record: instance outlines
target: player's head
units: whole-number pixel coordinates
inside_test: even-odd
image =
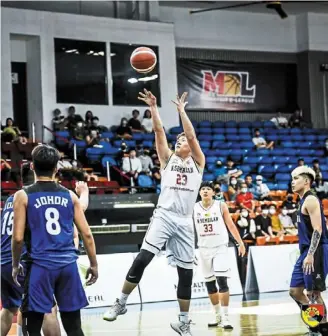
[[[291,182],[293,192],[300,194],[310,189],[313,182],[315,180],[316,174],[312,168],[305,166],[299,166],[293,170],[291,174],[292,178],[292,184]]]
[[[202,181],[200,188],[200,193],[199,191],[202,200],[209,200],[213,199],[213,198],[215,194],[214,186],[212,182],[208,181],[204,181],[203,183]]]
[[[175,151],[176,155],[183,157],[189,156],[190,154],[190,149],[185,133],[182,133],[177,136],[177,141],[175,145]]]
[[[53,179],[57,171],[57,164],[60,158],[60,154],[58,150],[48,145],[39,145],[33,149],[32,154],[32,169],[34,170],[36,177],[44,177]]]

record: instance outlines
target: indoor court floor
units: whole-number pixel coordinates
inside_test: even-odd
[[[208,328],[207,324],[213,316],[210,303],[208,299],[198,299],[192,301],[190,316],[194,324],[192,327],[193,336],[266,336],[301,336],[308,331],[301,319],[299,310],[295,303],[289,298],[288,292],[275,293],[263,294],[258,297],[247,297],[247,300],[241,296],[232,296],[230,307],[230,320],[234,328],[232,331],[225,331],[220,328]],[[96,308],[83,310],[83,329],[86,336],[101,335],[146,336],[154,335],[159,336],[172,336],[177,335],[170,327],[170,322],[177,319],[177,302],[167,302],[165,303],[144,304],[140,310],[141,305],[129,305],[127,315],[119,316],[116,322],[107,322],[102,319],[103,313],[107,308]],[[10,334],[15,336],[15,325]],[[324,294],[325,301],[328,302],[328,295]],[[63,331],[62,335],[66,335]]]

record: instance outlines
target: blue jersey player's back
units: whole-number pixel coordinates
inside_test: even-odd
[[[11,248],[11,240],[13,229],[13,196],[9,196],[7,200],[4,207],[1,217],[1,265],[8,264],[6,263],[11,263],[12,259]]]
[[[28,197],[26,226],[25,237],[25,241],[28,254],[33,263],[46,268],[59,268],[76,261],[77,257],[77,252],[74,246],[73,235],[74,237],[74,207],[69,190],[52,181],[39,181],[24,189]]]

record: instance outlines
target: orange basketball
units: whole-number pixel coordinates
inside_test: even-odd
[[[136,49],[135,49],[131,55],[130,60],[131,65],[133,69],[140,73],[144,73],[145,74],[151,72],[155,67],[157,63],[157,57],[153,50],[147,47],[140,47]]]

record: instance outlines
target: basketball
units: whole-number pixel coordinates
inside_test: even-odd
[[[147,47],[140,47],[136,49],[135,49],[131,55],[130,60],[131,65],[133,69],[140,73],[144,73],[145,74],[151,72],[155,67],[157,63],[157,57],[153,50]]]

